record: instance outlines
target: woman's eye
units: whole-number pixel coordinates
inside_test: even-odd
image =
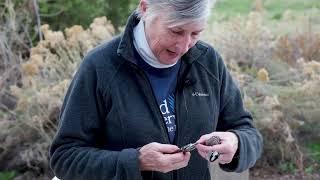
[[[199,36],[201,34],[199,32],[196,32],[192,33],[192,36]]]
[[[184,32],[181,31],[178,31],[172,30],[170,31],[174,34],[180,35]]]

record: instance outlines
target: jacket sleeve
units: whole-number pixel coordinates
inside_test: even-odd
[[[218,56],[219,67],[220,77],[220,106],[219,119],[217,127],[217,131],[229,131],[234,132],[237,136],[239,141],[238,146],[238,150],[231,163],[227,164],[220,164],[220,166],[223,170],[231,172],[241,172],[253,166],[257,160],[261,156],[262,150],[262,137],[258,130],[254,127],[253,122],[252,116],[244,107],[241,95],[239,88],[233,80],[229,72],[223,62],[220,56]]]
[[[138,180],[142,179],[139,168],[138,153],[136,149],[124,149],[121,151],[110,151],[98,147],[97,142],[99,138],[99,129],[101,126],[101,121],[106,117],[106,106],[102,97],[102,92],[99,86],[96,69],[84,60],[71,83],[64,100],[61,111],[58,129],[50,148],[50,165],[55,175],[62,180],[86,180],[119,179],[123,180],[127,179],[134,180]]]

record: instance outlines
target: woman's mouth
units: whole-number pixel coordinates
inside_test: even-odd
[[[178,53],[171,51],[167,49],[168,54],[171,56],[177,56],[178,54]]]

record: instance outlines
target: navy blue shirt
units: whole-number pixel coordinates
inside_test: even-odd
[[[168,68],[155,68],[146,63],[141,57],[135,49],[135,54],[137,65],[144,70],[150,81],[152,88],[157,100],[158,104],[166,125],[169,138],[170,142],[173,143],[174,138],[176,130],[175,113],[175,99],[174,94],[176,87],[177,81],[177,77],[180,66],[180,61],[176,62],[178,63],[173,66]]]

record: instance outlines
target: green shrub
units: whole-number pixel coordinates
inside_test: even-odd
[[[307,147],[310,152],[310,154],[313,160],[319,163],[320,163],[320,140],[317,144],[316,142],[308,144]]]
[[[294,164],[295,163],[282,163],[284,164],[280,164],[279,167],[281,171],[293,174],[295,172],[296,168]]]
[[[0,172],[0,180],[13,180],[16,175],[17,174],[13,171],[2,171],[4,172]]]

